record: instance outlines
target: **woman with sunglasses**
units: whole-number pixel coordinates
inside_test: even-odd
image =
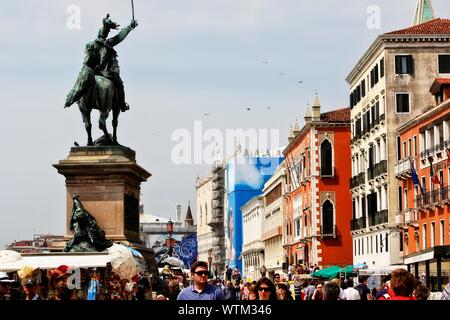
[[[275,286],[271,280],[265,277],[261,278],[260,278],[255,287],[255,290],[258,296],[258,300],[277,300],[277,297],[276,290]]]

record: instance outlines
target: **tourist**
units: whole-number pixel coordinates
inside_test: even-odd
[[[361,300],[361,298],[359,292],[354,287],[354,283],[352,279],[348,279],[346,283],[347,288],[345,289],[344,290],[345,299],[348,300]]]
[[[273,282],[269,279],[264,277],[265,278],[260,278],[255,287],[255,289],[258,294],[258,300],[277,300],[277,295],[275,286]]]
[[[311,299],[313,300],[317,300],[319,301],[323,300],[323,293],[322,288],[323,290],[323,284],[319,283],[316,287],[316,288],[313,294]]]
[[[176,300],[224,300],[224,295],[222,290],[216,286],[209,285],[207,282],[209,274],[208,268],[208,264],[203,261],[197,261],[192,265],[191,270],[191,274],[193,281],[192,285],[182,290],[178,296]]]
[[[421,284],[414,289],[413,294],[416,300],[428,300],[430,293],[429,289],[425,286]]]
[[[399,268],[392,271],[391,276],[391,280],[390,285],[394,295],[390,300],[416,300],[412,295],[414,290],[415,278],[411,273],[404,269]]]
[[[6,272],[0,272],[0,301],[6,301],[11,299],[11,294],[10,292],[12,284],[14,281],[15,280],[10,280]]]
[[[37,288],[35,280],[31,279],[27,279],[29,280],[26,280],[23,286],[23,290],[24,290],[26,296],[25,300],[42,300],[42,298],[38,295],[37,290]]]
[[[292,294],[287,285],[283,283],[279,283],[281,284],[278,284],[277,292],[278,300],[293,300]]]
[[[331,281],[331,282],[326,283],[323,288],[323,300],[329,301],[333,301],[340,300],[340,292],[341,288],[339,286],[336,282]]]
[[[173,301],[177,300],[177,298],[180,292],[181,292],[180,288],[180,284],[178,280],[173,280],[169,282],[169,292],[170,290],[169,300]]]
[[[362,275],[361,274],[358,278],[358,280],[359,284],[354,288],[359,292],[362,302],[363,301],[373,300],[373,298],[370,290],[367,285],[368,280],[368,276]]]

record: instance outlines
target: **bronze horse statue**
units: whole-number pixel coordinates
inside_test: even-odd
[[[94,78],[93,86],[83,94],[78,102],[78,104],[83,120],[88,137],[88,141],[87,145],[90,146],[94,145],[91,132],[92,127],[91,118],[91,111],[94,109],[98,110],[100,114],[99,119],[99,129],[103,131],[104,135],[101,144],[113,145],[118,144],[117,139],[117,134],[118,118],[121,111],[119,107],[117,90],[113,82],[109,79],[102,76],[96,75]],[[111,111],[112,111],[112,120],[113,132],[112,139],[107,129],[106,121]]]
[[[117,138],[117,134],[118,118],[121,111],[124,112],[130,108],[126,103],[123,83],[120,77],[119,65],[117,59],[117,53],[113,47],[122,42],[127,36],[138,24],[134,19],[114,37],[107,38],[110,30],[119,28],[119,25],[111,20],[108,15],[103,20],[103,25],[100,30],[96,39],[86,45],[86,51],[84,63],[75,85],[68,95],[65,106],[66,108],[77,102],[83,118],[88,137],[88,146],[97,145],[118,145]],[[99,110],[100,114],[99,121],[99,127],[105,135],[93,142],[91,131],[92,127],[91,118],[91,111],[94,109]],[[113,135],[111,136],[107,130],[106,121],[111,110],[113,114],[112,124],[113,128]]]

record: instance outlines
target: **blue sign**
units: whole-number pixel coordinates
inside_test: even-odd
[[[197,260],[198,254],[198,245],[197,238],[196,234],[186,235],[177,245],[176,243],[174,250],[176,255],[184,264],[186,269],[190,269],[191,265]]]

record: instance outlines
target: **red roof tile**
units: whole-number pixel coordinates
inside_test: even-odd
[[[351,109],[349,108],[342,108],[344,109],[339,109],[334,111],[323,113],[321,115],[321,121],[324,122],[350,122],[351,116]]]
[[[450,34],[450,19],[445,19],[438,18],[415,26],[404,29],[385,33],[387,35],[429,35],[446,34]]]
[[[433,83],[430,89],[430,91],[432,94],[436,94],[440,92],[442,86],[446,86],[450,85],[450,78],[436,78]]]

